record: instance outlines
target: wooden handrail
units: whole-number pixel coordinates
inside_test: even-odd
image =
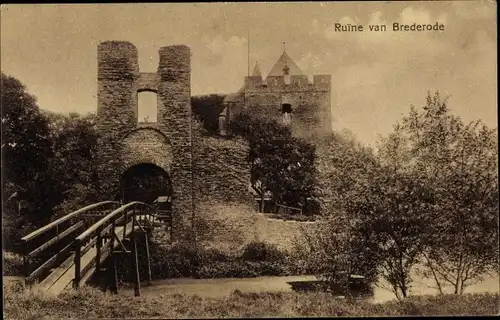
[[[155,208],[145,203],[136,201],[121,206],[103,217],[74,239],[73,246],[75,254],[74,258],[75,274],[73,284],[76,289],[88,279],[92,270],[100,270],[101,265],[109,254],[114,249],[115,243],[115,238],[119,240],[115,232],[117,225],[123,223],[123,236],[125,239],[127,226],[129,219],[127,218],[132,218],[132,233],[135,229],[136,225],[141,229],[140,221],[137,220],[137,213],[136,208],[141,207],[146,207],[153,211],[149,214],[154,218]],[[95,242],[96,248],[95,257],[87,264],[83,266],[81,260],[83,255],[90,250],[93,242]],[[81,245],[90,239],[90,243],[83,246]],[[105,244],[101,243],[103,238],[110,241],[105,240]]]
[[[38,229],[23,237],[21,240],[25,242],[30,240],[35,237],[40,235],[54,227],[86,211],[91,210],[100,206],[111,204],[121,204],[116,201],[104,201],[98,203],[92,204],[68,214],[54,221],[39,229]]]
[[[100,227],[111,221],[119,215],[123,213],[128,209],[135,206],[140,205],[147,207],[153,210],[155,209],[148,204],[141,202],[135,201],[122,206],[116,209],[98,221],[85,231],[81,234],[74,240],[82,242],[96,231]]]

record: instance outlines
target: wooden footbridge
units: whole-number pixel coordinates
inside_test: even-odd
[[[116,294],[118,289],[116,258],[118,254],[128,254],[133,261],[135,277],[134,285],[136,297],[140,295],[140,279],[138,263],[137,241],[145,241],[148,270],[146,281],[151,282],[151,272],[149,258],[149,250],[147,233],[151,231],[157,217],[155,208],[141,202],[132,202],[124,205],[114,201],[105,201],[90,205],[66,215],[31,233],[22,238],[25,252],[26,283],[38,286],[43,290],[57,295],[67,288],[72,286],[78,288],[84,285],[94,275],[101,275],[106,271],[108,282],[107,286]]]

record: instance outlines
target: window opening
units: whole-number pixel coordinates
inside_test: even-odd
[[[137,93],[137,119],[139,123],[157,123],[157,95],[155,92],[147,91],[142,91]]]

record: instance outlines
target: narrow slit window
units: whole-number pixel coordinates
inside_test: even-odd
[[[281,112],[282,110],[283,123],[287,125],[291,123],[292,109],[292,105],[288,103],[284,103],[285,104],[282,104]]]
[[[139,123],[157,123],[157,93],[148,91],[143,91],[137,93],[138,108],[137,112],[138,118]]]

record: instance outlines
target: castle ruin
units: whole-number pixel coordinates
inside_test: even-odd
[[[219,126],[221,134],[226,134],[231,120],[236,115],[244,110],[251,114],[269,119],[275,119],[284,124],[290,126],[295,136],[311,139],[314,143],[319,137],[332,132],[331,99],[331,75],[314,75],[311,82],[308,77],[291,58],[285,50],[264,80],[257,62],[252,75],[245,77],[243,87],[236,93],[228,95],[224,101],[225,107],[219,117]]]
[[[169,193],[161,196],[170,196],[175,219],[191,220],[197,209],[199,203],[208,199],[219,199],[225,201],[254,201],[248,191],[249,167],[245,160],[248,149],[244,144],[212,137],[205,137],[200,134],[199,125],[191,114],[190,49],[185,45],[167,46],[159,49],[159,65],[156,73],[144,73],[139,71],[137,49],[132,43],[121,41],[106,41],[98,45],[98,98],[97,121],[98,142],[97,148],[99,184],[123,200],[124,176],[137,171],[154,169],[165,176],[170,185],[165,191]],[[141,122],[138,118],[138,92],[149,91],[157,94],[157,122]]]
[[[167,46],[159,49],[159,64],[156,73],[144,73],[139,70],[137,49],[132,43],[121,41],[106,41],[98,45],[98,99],[97,122],[98,141],[97,145],[98,175],[101,186],[115,195],[116,200],[131,201],[136,200],[123,195],[128,176],[134,176],[138,172],[149,171],[162,176],[168,187],[157,192],[160,196],[168,196],[171,200],[175,231],[177,221],[191,221],[200,210],[199,204],[209,201],[234,202],[246,203],[256,207],[256,203],[249,190],[250,180],[250,165],[246,160],[249,146],[239,138],[224,138],[225,130],[232,117],[245,108],[268,118],[274,118],[290,126],[295,135],[313,139],[331,131],[331,112],[330,108],[331,80],[330,75],[315,75],[311,83],[285,51],[264,81],[257,65],[252,76],[245,77],[245,84],[239,92],[226,98],[224,111],[220,115],[222,136],[207,136],[202,134],[202,126],[193,117],[191,109],[190,49],[183,45]],[[143,122],[138,119],[138,94],[145,91],[155,93],[157,97],[157,122]]]

